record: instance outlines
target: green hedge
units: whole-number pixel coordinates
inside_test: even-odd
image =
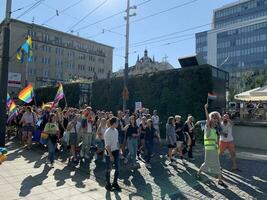
[[[148,108],[152,111],[157,108],[162,123],[161,128],[165,134],[165,124],[168,116],[178,114],[182,116],[184,121],[188,114],[192,114],[196,120],[203,119],[204,115],[203,107],[206,101],[207,93],[212,91],[213,87],[211,67],[194,67],[192,68],[166,71],[152,74],[148,74],[136,77],[130,77],[128,84],[129,95],[128,108],[134,110],[135,101],[141,101],[144,107]],[[101,80],[93,83],[92,92],[92,104],[93,108],[98,109],[110,110],[114,112],[122,108],[122,100],[123,78],[113,78],[115,79]]]

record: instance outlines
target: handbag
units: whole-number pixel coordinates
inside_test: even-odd
[[[46,139],[44,140],[48,139],[48,134],[44,132],[42,132],[41,135],[41,139]]]

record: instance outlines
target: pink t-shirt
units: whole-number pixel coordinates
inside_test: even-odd
[[[34,125],[36,117],[34,113],[29,113],[25,112],[22,117],[22,121],[24,125],[25,125],[29,124]]]

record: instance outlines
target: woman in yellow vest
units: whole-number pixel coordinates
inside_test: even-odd
[[[212,112],[209,116],[208,109],[208,104],[206,104],[205,107],[205,113],[207,121],[204,134],[204,138],[205,156],[205,160],[203,164],[201,166],[197,174],[197,178],[200,178],[200,175],[202,171],[215,175],[218,179],[218,184],[224,187],[228,187],[227,186],[222,180],[221,169],[219,160],[218,147],[218,136],[215,129],[217,122],[217,118],[214,113],[213,115]]]

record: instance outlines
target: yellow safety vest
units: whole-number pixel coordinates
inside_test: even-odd
[[[213,128],[211,128],[210,133],[210,137],[207,137],[205,133],[204,136],[204,142],[205,150],[216,150],[217,148],[217,134],[215,129]]]

